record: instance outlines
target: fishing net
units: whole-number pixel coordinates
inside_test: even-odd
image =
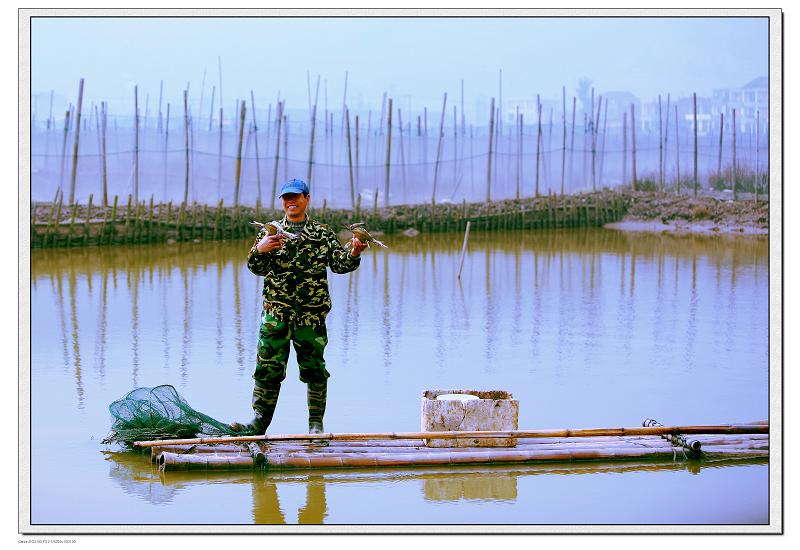
[[[219,421],[192,408],[171,385],[162,385],[154,387],[143,387],[134,389],[122,398],[108,406],[113,419],[110,435],[102,442],[107,443],[117,442],[127,444],[138,441],[191,438],[199,436],[251,435],[251,433],[240,431],[236,432],[227,424]]]

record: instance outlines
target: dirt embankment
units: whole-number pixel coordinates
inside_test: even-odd
[[[669,232],[765,234],[769,234],[769,202],[761,197],[756,201],[751,198],[735,200],[708,196],[685,196],[679,197],[661,194],[641,193],[633,193],[631,197],[627,214],[622,221],[606,225],[606,227],[625,230]]]

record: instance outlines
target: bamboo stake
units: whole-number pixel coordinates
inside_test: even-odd
[[[760,174],[760,111],[756,110],[756,159],[755,182],[754,186],[755,196],[755,202],[758,202],[759,198]]]
[[[724,124],[724,114],[720,112],[720,122],[719,139],[718,162],[718,168],[717,173],[720,178],[722,177],[722,150],[723,146]]]
[[[604,110],[603,132],[600,150],[600,157],[599,168],[598,181],[601,188],[603,185],[603,169],[604,165],[605,143],[607,131],[607,121],[608,99],[606,99]]]
[[[241,171],[242,159],[243,132],[245,119],[246,109],[245,101],[241,101],[239,127],[239,134],[237,150],[237,156],[235,172],[234,208],[237,218],[238,218],[239,195]]]
[[[347,104],[346,99],[347,93],[348,71],[345,71],[345,76],[343,96],[342,111],[342,120],[340,128],[344,132],[345,119],[347,108]]]
[[[404,150],[404,137],[401,108],[398,108],[398,123],[400,134],[399,142],[400,144],[400,161],[403,184],[403,202],[407,203],[406,191],[407,189],[406,164],[406,160]],[[410,127],[409,129],[409,135],[410,133]]]
[[[494,97],[491,101],[490,113],[489,136],[488,163],[487,161],[487,186],[486,203],[488,204],[491,200],[491,175],[492,153],[492,149],[494,129],[494,115],[495,111],[494,102]]]
[[[82,102],[84,85],[84,79],[80,78],[78,100],[76,114],[75,137],[73,152],[73,163],[70,189],[69,204],[73,205],[75,201],[75,193],[77,172],[78,160],[80,129]]]
[[[213,120],[214,108],[215,96],[216,86],[212,86],[211,106],[210,109],[208,129],[209,135],[213,129]]]
[[[668,152],[668,138],[669,132],[668,132],[670,109],[669,111],[670,103],[670,95],[668,92],[667,97],[667,101],[665,113],[664,145],[663,169],[662,171],[663,175],[662,188],[666,181],[666,177]]]
[[[471,222],[467,220],[463,243],[459,261],[459,268],[457,278],[460,282],[463,266],[464,260],[467,248],[469,233],[470,226]]]
[[[184,118],[185,140],[185,185],[183,201],[184,205],[188,202],[190,169],[189,130],[188,99],[188,91],[184,90],[183,94],[184,104]]]
[[[261,189],[260,168],[260,162],[258,142],[258,129],[256,117],[256,111],[254,101],[254,95],[251,89],[251,101],[254,137],[256,166],[257,186],[257,201],[260,203],[262,199]]]
[[[219,129],[218,152],[218,174],[217,183],[217,198],[221,198],[221,191],[222,171],[223,149],[223,108],[224,107],[220,106],[219,113]]]
[[[159,134],[162,132],[163,125],[162,114],[162,109],[163,87],[163,80],[160,80],[159,92],[158,109],[158,115],[157,130]]]
[[[631,105],[631,132],[632,154],[632,178],[633,190],[637,192],[636,158],[636,150],[635,119],[635,108],[633,102]]]
[[[536,160],[535,181],[535,197],[540,197],[539,182],[540,151],[542,140],[541,117],[541,104],[539,98],[539,94],[537,94],[537,113],[538,117],[537,128]]]
[[[170,103],[167,102],[166,117],[164,123],[164,145],[163,154],[164,176],[164,185],[163,200],[166,201],[167,199],[168,171],[168,142],[169,132],[170,110]]]
[[[515,156],[517,160],[516,165],[516,176],[515,197],[516,201],[520,199],[520,167],[521,169],[520,160],[520,134],[521,136],[520,121],[519,106],[517,106],[515,119],[516,121],[516,154]]]
[[[134,191],[133,196],[138,205],[138,187],[139,165],[139,122],[138,99],[138,85],[134,87],[135,110],[134,108]]]
[[[659,163],[658,186],[659,191],[663,190],[663,174],[662,170],[663,166],[663,131],[662,108],[662,103],[661,96],[659,93],[658,98],[659,122]]]
[[[444,136],[444,122],[446,107],[447,93],[444,93],[439,135],[438,141],[434,174],[433,185],[432,198],[431,202],[432,208],[435,206],[436,192],[439,167],[442,144]]]
[[[732,111],[732,139],[733,157],[732,161],[733,179],[733,194],[734,200],[737,200],[737,195],[738,173],[736,154],[736,111],[734,108]]]
[[[324,439],[333,441],[338,440],[452,439],[473,438],[527,438],[560,437],[633,436],[683,434],[760,434],[769,433],[769,424],[728,424],[726,425],[704,425],[632,427],[574,429],[509,430],[505,431],[444,431],[352,433],[289,434],[196,438],[168,440],[171,445],[225,443],[257,441],[278,441]],[[134,442],[135,447],[149,447],[166,444],[164,440]]]
[[[623,144],[622,167],[622,186],[627,184],[627,120],[627,113],[623,111]]]
[[[289,130],[288,119],[288,115],[283,113],[284,141],[284,180],[288,180],[288,159],[289,161],[288,152]],[[284,101],[284,109],[285,107],[285,99]]]
[[[307,183],[310,189],[311,185],[311,181],[313,164],[314,152],[315,131],[316,115],[317,106],[318,105],[314,104],[311,110],[311,126],[310,141],[309,156],[307,176]]]
[[[570,151],[570,163],[569,168],[570,176],[569,178],[571,187],[573,183],[573,175],[574,155],[575,127],[576,105],[576,97],[573,95],[572,118],[571,130]]]
[[[676,144],[676,155],[677,189],[677,194],[680,195],[681,187],[680,160],[679,128],[678,117],[678,109],[677,105],[674,106],[675,116],[675,122]]]
[[[693,169],[694,191],[694,196],[697,196],[698,186],[698,139],[697,116],[697,100],[696,93],[693,93],[693,114],[694,122],[693,126],[694,142]]]
[[[384,204],[387,208],[389,205],[389,197],[390,175],[391,142],[392,138],[392,98],[388,98],[388,103],[387,137],[386,165],[385,188]]]
[[[565,175],[566,153],[566,93],[565,86],[562,86],[562,121],[563,125],[562,134],[562,148],[561,193],[562,197],[564,195],[565,187]]]
[[[348,152],[348,158],[349,178],[350,186],[351,204],[351,208],[355,209],[355,191],[353,169],[351,139],[349,110],[345,105],[345,114],[347,138]]]
[[[273,211],[275,207],[275,199],[277,192],[277,181],[280,155],[281,121],[282,120],[283,102],[278,102],[276,106],[276,134],[275,155],[273,175],[273,183],[271,197],[270,207]]]
[[[108,202],[107,167],[107,102],[101,102],[101,145],[102,167],[103,191],[103,195],[102,204],[104,208],[108,206]]]

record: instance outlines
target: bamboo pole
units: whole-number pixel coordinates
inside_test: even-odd
[[[138,188],[139,166],[139,121],[138,98],[138,85],[134,87],[134,145],[134,191],[133,196],[138,205]]]
[[[278,102],[276,106],[276,134],[275,155],[273,175],[273,181],[270,205],[271,210],[275,210],[275,199],[277,192],[277,182],[280,154],[281,126],[283,112],[283,102]]]
[[[73,162],[70,189],[69,204],[73,205],[75,201],[75,193],[77,172],[78,160],[80,129],[81,115],[84,83],[84,79],[80,78],[78,100],[76,114],[75,135],[73,153]]]
[[[212,86],[212,91],[210,111],[209,118],[208,130],[209,134],[213,131],[213,120],[214,108],[215,96],[216,86]]]
[[[756,110],[756,158],[755,181],[754,186],[755,198],[755,202],[758,202],[759,198],[760,174],[760,111]]]
[[[463,266],[464,260],[467,248],[470,226],[471,222],[467,221],[466,225],[464,238],[461,252],[459,262],[459,268],[457,278],[460,282]]]
[[[623,143],[622,166],[622,186],[627,184],[627,119],[627,113],[623,112]]]
[[[323,439],[334,441],[345,440],[447,439],[478,438],[510,438],[575,437],[668,435],[673,434],[762,434],[769,433],[769,424],[725,424],[723,425],[702,425],[600,428],[578,429],[507,430],[485,431],[444,431],[350,433],[290,434],[194,438],[168,440],[172,445],[226,443],[258,441],[281,441]],[[134,442],[135,447],[149,447],[166,444],[164,440]]]
[[[223,107],[220,104],[219,117],[219,128],[218,151],[217,197],[217,198],[221,198],[222,188],[221,186],[222,178],[223,144]]]
[[[663,190],[663,174],[662,170],[663,166],[663,131],[662,108],[662,103],[661,96],[659,93],[658,98],[659,126],[659,162],[658,185],[658,189],[659,191]]]
[[[572,118],[571,130],[570,151],[570,164],[569,169],[570,177],[569,179],[571,187],[573,184],[573,176],[574,154],[575,128],[576,106],[576,97],[573,95]]]
[[[288,161],[289,159],[288,152],[289,132],[288,117],[287,113],[282,115],[283,121],[284,133],[284,157],[283,155],[284,163],[284,180],[288,180]],[[284,101],[284,109],[285,107],[285,99]]]
[[[398,107],[398,125],[400,133],[399,141],[400,147],[400,161],[403,186],[403,204],[407,203],[406,190],[407,190],[406,161],[404,149],[404,137],[402,117],[401,109]],[[410,127],[409,129],[409,135],[410,133]]]
[[[717,173],[720,178],[722,177],[722,152],[723,146],[724,124],[724,114],[720,112],[720,123],[719,138],[718,161],[718,168]]]
[[[312,171],[313,167],[314,149],[315,134],[316,114],[317,106],[316,102],[311,109],[311,121],[310,142],[309,155],[307,177],[307,183],[310,189],[311,185]]]
[[[693,93],[693,116],[694,122],[693,126],[694,142],[693,165],[694,196],[697,196],[698,186],[698,139],[697,116],[697,100],[696,93]]]
[[[244,134],[243,130],[245,121],[246,109],[245,101],[241,101],[240,105],[239,130],[237,149],[237,155],[235,173],[234,205],[234,213],[238,219],[239,195],[242,160],[242,154],[243,138]]]
[[[162,114],[163,86],[163,80],[160,80],[159,92],[158,109],[158,113],[157,130],[159,134],[162,132],[163,125]]]
[[[565,190],[565,176],[566,154],[566,91],[565,86],[562,86],[562,149],[561,184],[561,194],[563,197]]]
[[[102,205],[104,208],[108,206],[107,163],[107,102],[101,102],[101,145],[103,192]]]
[[[602,189],[603,183],[603,173],[605,150],[605,145],[607,130],[607,119],[608,103],[608,99],[606,99],[604,109],[603,132],[601,143],[600,152],[600,157],[598,179],[599,184]]]
[[[516,164],[516,174],[515,197],[516,201],[520,199],[520,167],[521,169],[520,160],[520,142],[521,130],[519,108],[517,105],[515,118],[516,124],[516,149],[515,156],[517,161]]]
[[[535,179],[535,197],[540,197],[539,178],[540,152],[542,140],[541,117],[541,106],[539,93],[537,96],[537,113],[538,117],[537,128],[536,160]]]
[[[351,201],[351,208],[355,209],[355,192],[353,168],[350,125],[349,110],[345,105],[345,116],[347,137],[348,153],[348,159],[349,177]]]
[[[737,164],[736,151],[737,153],[736,144],[736,137],[737,131],[736,124],[736,109],[732,109],[732,143],[733,157],[732,161],[733,179],[733,194],[734,200],[737,200],[738,169]]]
[[[183,202],[185,205],[188,201],[190,168],[190,155],[189,132],[188,98],[188,91],[184,90],[183,94],[184,104],[185,155],[185,184]]]
[[[387,146],[385,168],[386,166],[385,175],[385,187],[384,204],[387,208],[389,204],[390,174],[391,142],[392,138],[392,98],[388,98],[388,103],[387,137]]]
[[[259,204],[262,200],[260,171],[260,162],[258,140],[258,130],[253,90],[250,91],[251,101],[253,125],[256,165],[257,187],[257,200]]]
[[[446,108],[447,94],[445,91],[443,98],[442,114],[441,115],[439,136],[438,139],[433,184],[431,205],[433,210],[436,200],[436,193],[440,159],[442,144],[444,136],[444,121]]]
[[[678,113],[678,108],[676,104],[674,107],[675,116],[676,152],[676,160],[677,194],[680,195],[681,189],[680,159],[680,147]]]
[[[491,200],[491,175],[492,153],[492,149],[494,129],[495,120],[494,119],[495,108],[494,106],[495,102],[493,97],[491,101],[490,112],[489,137],[488,159],[487,164],[487,186],[486,203],[488,204]]]
[[[633,190],[637,192],[636,156],[636,152],[635,115],[635,107],[633,103],[631,105],[631,133],[632,155],[632,180]]]
[[[668,138],[669,132],[668,130],[670,114],[670,95],[668,92],[667,97],[667,101],[665,113],[664,144],[663,171],[662,169],[663,176],[662,187],[665,185],[667,176],[666,173],[667,169],[668,149]]]

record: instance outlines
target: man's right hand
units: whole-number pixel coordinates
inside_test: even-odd
[[[259,242],[256,246],[257,251],[262,254],[269,252],[282,247],[286,239],[285,235],[272,235],[266,234]]]

